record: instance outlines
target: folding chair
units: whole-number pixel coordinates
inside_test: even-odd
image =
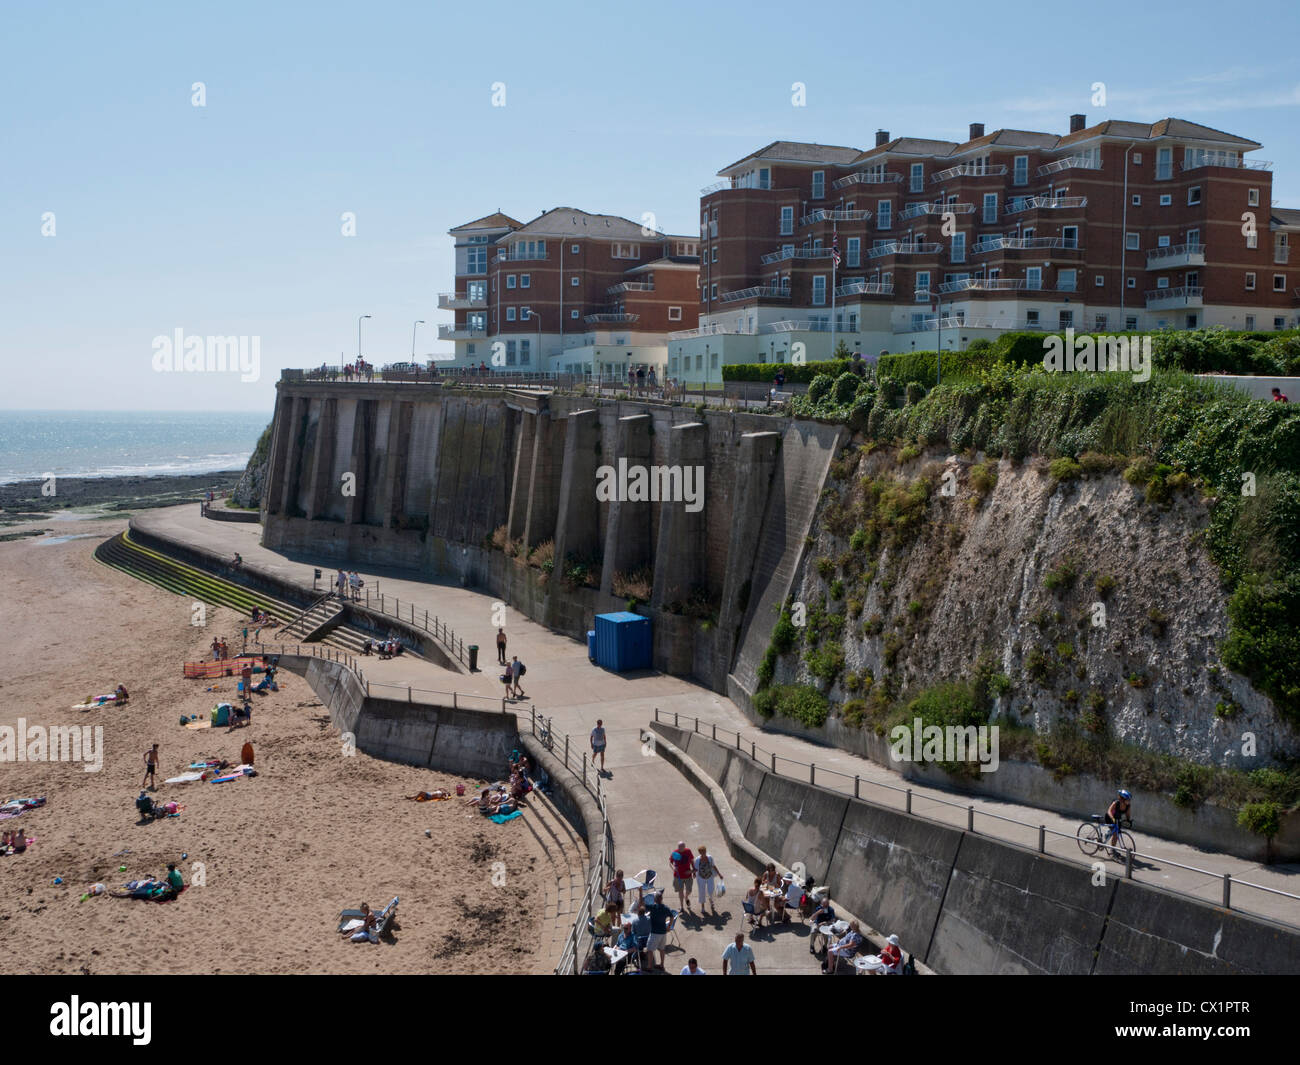
[[[674,942],[681,949],[681,944],[677,934],[676,928],[680,915],[680,911],[674,911],[667,925],[667,935],[670,941]]]

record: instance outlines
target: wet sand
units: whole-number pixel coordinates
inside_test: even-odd
[[[235,698],[234,681],[184,681],[180,664],[204,657],[213,635],[235,633],[236,618],[223,608],[210,614],[207,628],[191,627],[188,601],[106,568],[90,557],[97,543],[126,524],[117,520],[57,524],[56,532],[95,535],[56,543],[28,540],[0,543],[0,569],[7,577],[0,620],[0,725],[102,725],[104,768],[88,773],[80,764],[0,762],[0,799],[44,794],[48,805],[0,823],[0,829],[23,828],[38,841],[23,855],[0,857],[0,973],[525,973],[537,967],[544,894],[536,877],[546,860],[521,819],[498,827],[453,801],[416,803],[402,796],[473,780],[344,754],[339,734],[303,678],[282,671],[281,691],[256,699],[250,728],[187,731],[178,719]],[[189,884],[200,862],[206,882],[163,904],[105,897],[79,898],[93,881],[116,889],[130,879],[162,874],[175,861]],[[338,912],[366,901],[380,907],[400,895],[396,936],[378,945],[349,943],[335,932]],[[223,783],[164,784],[194,761],[211,755],[237,764],[244,741],[253,742],[258,777]],[[141,825],[134,806],[143,773],[143,752],[154,742],[161,744],[156,800],[184,803],[182,816]],[[127,706],[81,711],[70,708],[87,696],[111,691],[120,682],[132,695]]]
[[[223,499],[234,489],[243,473],[239,470],[225,472],[169,476],[130,476],[95,478],[58,477],[53,481],[53,495],[43,493],[44,480],[31,480],[0,485],[0,527],[42,518],[47,520],[62,511],[73,510],[81,514],[111,514],[198,501],[206,498],[206,492],[211,488],[216,498]]]

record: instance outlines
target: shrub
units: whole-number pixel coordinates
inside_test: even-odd
[[[1114,588],[1116,581],[1113,575],[1107,574],[1101,574],[1096,577],[1095,582],[1096,591],[1104,600]]]
[[[833,398],[837,405],[844,406],[852,402],[861,383],[861,379],[851,371],[847,371],[835,378],[833,386]],[[810,387],[810,397],[812,391]]]
[[[1237,821],[1238,825],[1255,834],[1263,836],[1270,841],[1280,830],[1281,807],[1274,801],[1247,803],[1239,811]]]
[[[970,472],[970,482],[977,495],[981,499],[989,494],[996,485],[998,478],[998,467],[995,461],[989,460],[972,466]]]
[[[919,456],[921,452],[921,448],[914,444],[908,444],[899,450],[898,460],[900,464],[904,464],[913,460]]]
[[[1057,567],[1049,571],[1044,578],[1044,583],[1047,588],[1052,591],[1072,589],[1079,573],[1071,561],[1067,560]]]
[[[1030,679],[1041,682],[1049,677],[1052,669],[1051,662],[1046,653],[1038,648],[1033,648],[1025,658],[1025,672]]]
[[[845,588],[844,581],[837,577],[830,585],[829,591],[830,597],[834,600],[841,600],[844,596]]]
[[[834,379],[826,374],[819,374],[811,382],[807,395],[812,402],[819,402],[827,396],[834,384]]]
[[[752,701],[756,711],[766,717],[780,715],[796,720],[809,727],[815,728],[824,725],[829,713],[829,703],[821,693],[808,685],[782,685],[767,688],[755,694]]]
[[[1170,618],[1163,611],[1156,607],[1153,607],[1148,610],[1147,615],[1148,619],[1151,623],[1154,635],[1158,638],[1163,637],[1166,631]]]
[[[910,380],[905,386],[904,395],[905,403],[909,406],[920,401],[926,395],[926,389],[920,384]]]
[[[1067,642],[1061,642],[1056,645],[1056,651],[1059,657],[1064,661],[1070,661],[1074,656],[1075,652],[1073,646]]]
[[[1072,458],[1066,457],[1060,457],[1050,462],[1049,472],[1053,481],[1057,483],[1079,478],[1082,474],[1082,466]]]
[[[834,570],[834,561],[828,556],[820,556],[816,562],[816,568],[819,575],[823,580],[829,579]]]
[[[1156,465],[1154,460],[1145,456],[1134,459],[1125,469],[1123,475],[1125,481],[1136,487],[1145,487],[1155,473]]]

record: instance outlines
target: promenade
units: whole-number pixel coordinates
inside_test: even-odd
[[[672,904],[668,855],[682,838],[693,850],[702,842],[717,856],[728,888],[716,921],[685,920],[678,929],[683,951],[668,954],[668,971],[675,972],[693,955],[708,972],[719,972],[721,951],[743,924],[740,904],[747,878],[727,854],[710,805],[687,781],[640,740],[656,709],[685,726],[736,734],[777,756],[778,771],[807,778],[806,765],[816,763],[818,784],[852,793],[856,774],[863,799],[902,810],[906,800],[901,787],[911,787],[913,813],[963,828],[973,805],[979,832],[997,831],[1026,847],[1037,847],[1037,831],[991,820],[989,814],[1073,836],[1079,821],[1092,810],[1071,818],[1016,803],[972,797],[914,783],[867,759],[790,736],[758,730],[729,699],[682,678],[659,674],[624,677],[593,666],[584,644],[553,632],[507,607],[508,656],[517,654],[527,667],[520,713],[532,705],[584,748],[589,730],[602,718],[609,735],[607,795],[617,863],[629,875],[645,867],[656,869]],[[357,568],[370,589],[401,600],[403,615],[410,603],[449,624],[460,639],[480,645],[480,672],[463,676],[406,655],[389,661],[367,660],[364,669],[371,683],[500,698],[491,595],[454,585],[415,580],[399,572]],[[1138,852],[1153,856],[1135,866],[1135,878],[1221,904],[1223,875],[1300,895],[1300,865],[1265,865],[1141,834],[1139,810]],[[322,592],[333,569],[328,559],[289,558],[260,546],[261,526],[204,520],[195,504],[146,512],[136,519],[137,526],[232,557],[237,551],[250,565],[311,588],[314,565],[323,569]],[[753,944],[760,973],[816,973],[803,928],[796,924],[761,934]],[[1233,908],[1300,925],[1300,902],[1233,884]],[[1049,837],[1047,852],[1087,868],[1074,840]],[[1111,862],[1109,875],[1123,875],[1121,865]],[[1098,794],[1095,807],[1102,809],[1109,796]],[[1207,873],[1182,869],[1171,863],[1199,867]],[[820,882],[827,871],[809,869]]]

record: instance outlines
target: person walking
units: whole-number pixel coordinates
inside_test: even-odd
[[[673,873],[673,887],[677,891],[679,902],[683,909],[690,909],[689,895],[694,872],[694,856],[683,840],[679,842],[669,858]]]
[[[356,571],[350,571],[348,578],[350,591],[352,600],[356,601],[359,597],[359,577]]]
[[[713,901],[714,893],[714,879],[725,880],[707,852],[706,845],[700,845],[698,855],[694,863],[694,868],[700,911],[703,916],[706,896],[713,911],[714,916],[717,916],[716,905]]]
[[[508,669],[509,674],[512,679],[514,696],[521,699],[525,695],[520,684],[520,677],[526,673],[526,666],[519,660],[517,656],[514,656]]]
[[[756,965],[752,948],[746,944],[743,933],[737,933],[732,944],[728,945],[722,956],[723,975],[757,975]]]
[[[496,639],[496,643],[498,654],[499,664],[505,665],[507,661],[506,654],[507,638],[503,627],[499,627]]]
[[[155,743],[144,754],[145,771],[141,786],[146,787],[146,781],[151,789],[156,788],[156,771],[158,758],[159,744]]]
[[[598,754],[600,757],[600,771],[603,775],[605,768],[605,752],[607,740],[606,731],[603,726],[603,721],[598,719],[596,725],[591,731],[589,739],[592,751],[593,766]]]

